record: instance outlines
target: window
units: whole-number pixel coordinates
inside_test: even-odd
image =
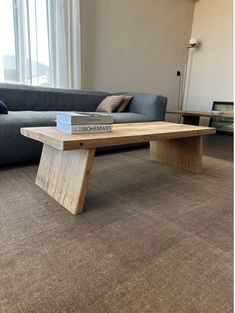
[[[13,7],[13,2],[5,0],[0,0],[0,30],[1,42],[3,43],[0,48],[0,80],[3,81],[3,80],[8,81],[8,80],[13,81],[17,80],[16,61],[16,56],[15,41],[14,30]],[[7,33],[6,31],[7,28]]]
[[[50,78],[48,40],[47,11],[46,0],[31,0],[27,1],[13,0],[0,0],[0,20],[2,21],[1,30],[1,40],[4,44],[1,50],[0,55],[2,65],[0,68],[2,71],[0,78],[3,82],[21,83],[35,85],[43,85],[50,86],[51,84]]]
[[[20,0],[0,0],[0,42],[5,43],[0,46],[0,82],[25,84],[39,86],[47,86],[63,88],[80,88],[80,29],[78,21],[80,21],[80,15],[79,0]]]

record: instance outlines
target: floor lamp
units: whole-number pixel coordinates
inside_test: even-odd
[[[187,93],[186,93],[188,89],[188,85],[191,69],[191,65],[192,61],[191,56],[191,51],[200,47],[201,44],[200,41],[195,38],[191,38],[189,41],[188,51],[187,58],[185,65],[185,68],[184,73],[185,73],[183,82],[182,91],[182,97],[181,101],[182,102],[178,101],[178,111],[182,111],[184,102],[185,102],[185,97]],[[181,123],[181,116],[179,113],[178,122]]]

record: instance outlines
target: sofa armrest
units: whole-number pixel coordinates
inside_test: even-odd
[[[121,94],[133,96],[133,98],[130,104],[127,108],[127,111],[134,113],[141,114],[147,116],[153,121],[161,121],[165,120],[165,114],[167,102],[167,97],[145,93],[140,93],[120,92],[117,94]]]

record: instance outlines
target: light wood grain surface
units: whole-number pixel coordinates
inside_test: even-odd
[[[198,136],[194,137],[182,138],[176,139],[164,140],[150,141],[150,159],[172,166],[176,167],[192,172],[200,174],[202,170],[202,153],[203,145],[202,136]]]
[[[41,158],[36,179],[36,184],[64,207],[69,210],[72,214],[77,214],[82,212],[92,166],[95,152],[95,149],[85,150],[80,150],[62,151],[44,144]]]
[[[170,139],[190,137],[216,133],[216,129],[212,128],[199,126],[187,125],[165,122],[147,122],[148,123],[113,124],[113,131],[109,133],[102,133],[80,134],[69,135],[59,131],[54,127],[43,127],[21,128],[21,133],[27,137],[36,140],[60,150],[88,149],[92,148],[109,146],[127,144],[142,142],[146,142],[165,139],[165,140]]]
[[[175,111],[167,110],[166,113],[171,114],[177,114],[191,116],[192,116],[211,117],[209,118],[217,117],[230,118],[234,118],[234,114],[232,113],[214,113],[210,112],[192,111]]]

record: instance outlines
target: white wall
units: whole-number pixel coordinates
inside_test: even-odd
[[[116,91],[139,91],[163,94],[169,98],[168,108],[177,109],[179,79],[176,75],[176,70],[184,71],[187,57],[187,47],[191,34],[194,5],[194,0],[81,0],[81,27],[82,49],[82,89]]]
[[[211,111],[213,101],[220,100],[229,101],[233,101],[233,0],[201,0],[195,4],[192,32],[192,36],[200,40],[202,44],[199,49],[190,49],[188,68],[189,69],[188,86],[185,96],[184,108],[188,110],[207,111]]]

